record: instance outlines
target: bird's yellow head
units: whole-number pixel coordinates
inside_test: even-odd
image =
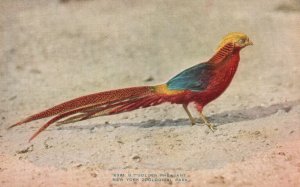
[[[239,48],[243,48],[249,45],[253,45],[252,40],[251,42],[249,38],[246,34],[239,32],[233,32],[228,34],[222,39],[222,41],[220,43],[218,49],[217,47],[217,51],[223,47],[227,44],[230,43],[234,44],[235,47]]]

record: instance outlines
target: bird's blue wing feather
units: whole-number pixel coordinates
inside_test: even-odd
[[[183,90],[200,91],[204,90],[208,85],[211,77],[213,73],[214,65],[206,62],[207,63],[201,63],[194,66],[185,70],[178,74],[167,82],[168,89],[173,90]]]

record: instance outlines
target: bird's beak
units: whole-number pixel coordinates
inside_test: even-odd
[[[253,42],[249,40],[246,45],[248,46],[249,45],[253,45]]]

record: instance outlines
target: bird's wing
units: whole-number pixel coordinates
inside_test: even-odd
[[[217,52],[208,62],[198,64],[194,66],[183,71],[171,79],[167,82],[167,86],[169,90],[184,90],[197,91],[201,91],[206,89],[209,83],[211,78],[213,77],[215,68],[220,64],[225,61],[228,56],[228,55],[232,53],[234,49],[234,44],[232,43],[228,43],[220,49]]]
[[[197,91],[201,91],[205,89],[208,85],[211,78],[214,72],[213,73],[214,68],[214,64],[206,62],[205,63],[201,63],[194,66],[183,71],[172,78],[167,82],[167,85],[168,89],[173,90],[184,90]]]

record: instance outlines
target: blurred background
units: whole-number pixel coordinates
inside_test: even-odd
[[[283,100],[294,96],[299,90],[299,84],[294,85],[299,73],[299,23],[300,1],[293,0],[289,1],[278,0],[265,2],[257,1],[225,1],[221,2],[212,0],[194,1],[137,1],[131,0],[121,1],[69,0],[47,1],[40,0],[26,1],[16,1],[2,0],[1,5],[1,66],[0,71],[2,92],[3,96],[8,98],[18,95],[16,99],[28,105],[27,99],[34,109],[43,103],[47,105],[87,93],[135,85],[162,83],[178,72],[197,63],[205,61],[212,56],[221,38],[229,32],[237,31],[246,32],[256,45],[241,52],[241,63],[237,76],[230,89],[237,98],[231,97],[228,102],[233,103],[240,102],[240,106],[249,105],[268,104],[276,99]],[[3,100],[6,105],[11,107],[11,101]],[[18,111],[22,108],[19,104],[14,109]],[[29,97],[25,94],[30,92]]]

